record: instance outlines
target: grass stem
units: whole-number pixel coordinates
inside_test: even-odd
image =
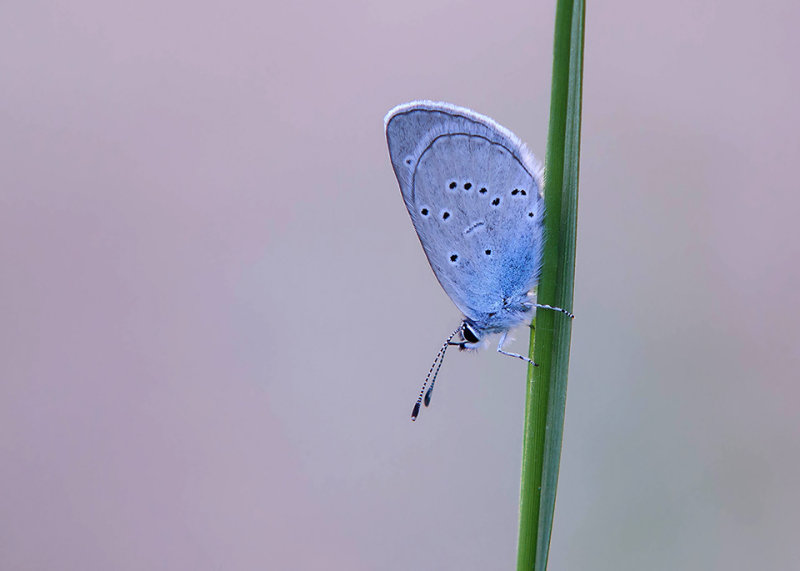
[[[537,302],[572,310],[575,257],[581,112],[585,0],[558,0],[556,9],[550,119],[545,167],[545,241],[542,273],[538,288]],[[532,324],[529,355],[540,366],[528,368],[520,500],[520,523],[517,571],[546,571],[554,513],[564,419],[571,332],[571,318],[548,309],[538,309]]]

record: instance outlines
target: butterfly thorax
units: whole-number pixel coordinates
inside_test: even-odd
[[[525,294],[501,300],[503,304],[497,311],[478,314],[466,317],[465,321],[469,321],[476,328],[485,333],[491,334],[506,331],[519,325],[531,319],[531,305],[529,297]]]

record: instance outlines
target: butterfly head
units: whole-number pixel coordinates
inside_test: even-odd
[[[472,350],[477,349],[483,345],[483,339],[484,335],[481,329],[470,319],[465,319],[462,323],[460,333],[461,340],[458,344],[461,350]]]

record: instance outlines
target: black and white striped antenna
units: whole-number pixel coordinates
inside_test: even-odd
[[[412,411],[411,420],[415,421],[419,414],[421,405],[424,402],[425,407],[429,406],[432,392],[436,378],[443,362],[446,351],[452,340],[463,328],[462,323],[446,340],[440,349],[428,373],[421,389],[417,400]],[[426,388],[430,379],[430,386],[426,393]]]

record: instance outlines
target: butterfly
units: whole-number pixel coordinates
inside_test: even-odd
[[[535,364],[526,357],[503,349],[509,330],[531,319],[533,309],[539,307],[556,310],[573,317],[567,310],[535,303],[532,299],[541,271],[544,236],[544,200],[542,190],[542,170],[531,152],[512,132],[487,117],[465,108],[442,102],[416,101],[397,106],[388,113],[384,122],[390,158],[407,209],[429,263],[441,286],[464,316],[460,325],[446,340],[435,359],[412,412],[412,421],[418,416],[422,401],[428,407],[434,383],[448,346],[455,345],[465,351],[483,346],[488,335],[500,334],[497,352]],[[430,388],[424,392],[430,378]]]

